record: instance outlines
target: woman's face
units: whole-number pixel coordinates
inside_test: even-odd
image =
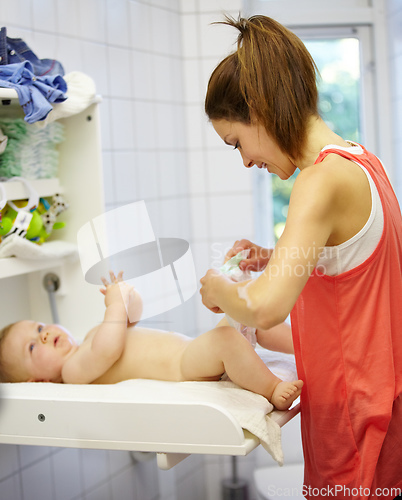
[[[240,152],[245,167],[250,168],[255,165],[259,168],[265,169],[269,172],[277,175],[284,180],[289,178],[294,172],[296,167],[289,157],[282,152],[276,143],[267,133],[264,127],[260,125],[245,124],[240,122],[227,121],[228,120],[211,120],[212,124],[215,130],[225,143],[232,146]]]

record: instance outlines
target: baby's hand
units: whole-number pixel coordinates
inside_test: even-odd
[[[110,272],[110,283],[105,277],[101,277],[101,279],[105,287],[105,288],[100,289],[101,293],[105,296],[105,306],[107,307],[114,302],[123,302],[126,307],[129,301],[129,297],[132,287],[124,282],[122,278],[123,276],[123,272],[119,272],[117,278],[111,270]]]
[[[101,280],[103,284],[104,284],[105,288],[101,288],[100,291],[105,297],[107,293],[109,288],[107,287],[110,287],[122,281],[123,272],[121,270],[118,275],[116,279],[116,277],[112,271],[109,272],[110,277],[110,281],[109,281],[104,277],[102,275]]]
[[[106,307],[115,301],[123,301],[128,315],[129,323],[138,322],[141,317],[143,308],[142,303],[142,299],[138,292],[134,288],[134,287],[128,284],[123,281],[123,272],[121,271],[116,278],[113,272],[110,270],[110,283],[103,276],[101,279],[106,288],[100,289],[101,293],[105,295],[105,305]]]

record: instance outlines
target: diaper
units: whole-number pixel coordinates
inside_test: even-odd
[[[248,280],[250,279],[250,273],[246,271],[242,271],[239,267],[239,263],[248,256],[248,250],[243,250],[226,262],[220,269],[221,272],[237,282]],[[254,348],[256,345],[256,329],[242,324],[236,321],[232,318],[226,314],[226,317],[230,326],[231,326],[241,333],[250,343]]]

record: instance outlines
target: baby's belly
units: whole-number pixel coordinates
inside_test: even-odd
[[[181,361],[182,355],[190,339],[183,337],[169,337],[168,332],[165,336],[160,336],[160,338],[128,339],[124,353],[118,361],[102,376],[97,379],[94,383],[102,384],[115,383],[130,379],[139,379],[137,378],[171,381],[183,381],[181,373]]]

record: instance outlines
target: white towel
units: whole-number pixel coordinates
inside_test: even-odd
[[[242,388],[230,381],[222,381],[218,382],[180,382],[181,390],[185,392],[187,398],[197,401],[211,402],[224,407],[238,422],[242,428],[247,430],[259,438],[263,447],[279,465],[283,465],[283,452],[281,444],[281,430],[279,425],[271,419],[270,414],[274,409],[273,405],[264,397]],[[257,347],[257,353],[272,372],[282,380],[289,381],[297,380],[297,372],[293,355],[270,351]]]
[[[90,76],[78,71],[74,71],[65,75],[64,78],[67,84],[67,99],[60,103],[52,103],[53,108],[49,113],[45,119],[34,124],[38,128],[43,128],[53,121],[79,113],[95,102],[96,96],[96,89],[94,81]]]
[[[64,258],[69,258],[73,260],[78,259],[78,253],[76,245],[72,243],[58,240],[46,242],[41,245],[39,245],[17,235],[11,235],[3,240],[0,245],[0,258],[15,257],[30,260],[44,260]]]
[[[264,362],[271,371],[279,378],[284,381],[293,381],[298,379],[294,355],[277,352],[270,351],[261,347],[257,346],[256,351],[259,356]]]
[[[283,453],[281,443],[281,430],[278,424],[271,419],[269,415],[274,409],[272,405],[267,399],[262,396],[241,388],[232,382],[221,381],[219,382],[180,382],[180,390],[188,401],[206,402],[215,404],[223,408],[230,413],[243,429],[246,429],[260,439],[262,445],[265,449],[279,465],[283,465]]]

